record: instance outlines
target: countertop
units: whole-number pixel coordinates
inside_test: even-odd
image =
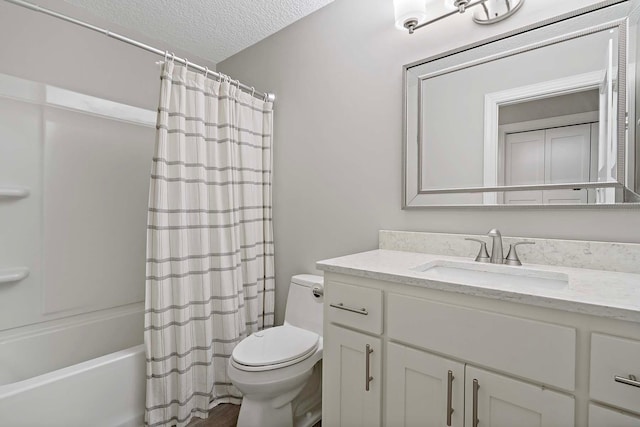
[[[532,285],[522,285],[470,284],[440,281],[424,277],[425,273],[414,270],[417,266],[438,260],[474,263],[468,258],[420,253],[379,249],[316,262],[317,268],[327,272],[344,274],[426,288],[525,304],[591,315],[640,323],[640,274],[625,273],[579,268],[522,263],[524,268],[563,273],[568,276],[568,284],[557,288]],[[504,267],[510,269],[516,269],[521,267]]]

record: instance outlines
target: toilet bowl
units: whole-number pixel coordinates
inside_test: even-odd
[[[292,278],[288,294],[284,325],[256,332],[241,341],[234,349],[228,364],[228,375],[233,384],[244,395],[237,425],[239,427],[311,427],[321,419],[322,337],[322,291],[322,277],[311,275],[297,275]]]

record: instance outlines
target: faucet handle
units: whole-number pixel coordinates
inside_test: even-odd
[[[505,264],[513,266],[521,266],[522,264],[518,256],[516,249],[517,246],[520,245],[530,244],[531,245],[535,244],[535,242],[524,241],[511,244],[507,255],[505,259]]]
[[[486,243],[485,241],[479,239],[471,238],[465,238],[465,240],[477,242],[481,244],[479,252],[475,259],[476,263],[477,262],[487,263],[490,262],[490,257],[487,250]]]

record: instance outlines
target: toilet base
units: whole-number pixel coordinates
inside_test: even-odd
[[[293,419],[291,402],[279,408],[275,408],[263,401],[255,401],[244,396],[237,424],[238,427],[256,427],[260,426],[269,427],[293,427]]]
[[[312,374],[305,383],[298,388],[280,396],[268,400],[260,399],[260,396],[245,395],[243,399],[238,420],[237,427],[311,427],[321,420],[321,402],[322,362],[314,366]]]

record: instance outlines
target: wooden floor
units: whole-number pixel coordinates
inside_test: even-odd
[[[198,418],[196,418],[190,423],[188,427],[235,427],[237,422],[240,406],[231,404],[220,404],[209,411],[209,416],[206,420]]]
[[[188,427],[236,427],[240,407],[239,405],[225,404],[221,404],[210,410],[209,416],[206,420],[197,418],[190,423]],[[321,427],[321,421],[316,424],[312,427]]]

